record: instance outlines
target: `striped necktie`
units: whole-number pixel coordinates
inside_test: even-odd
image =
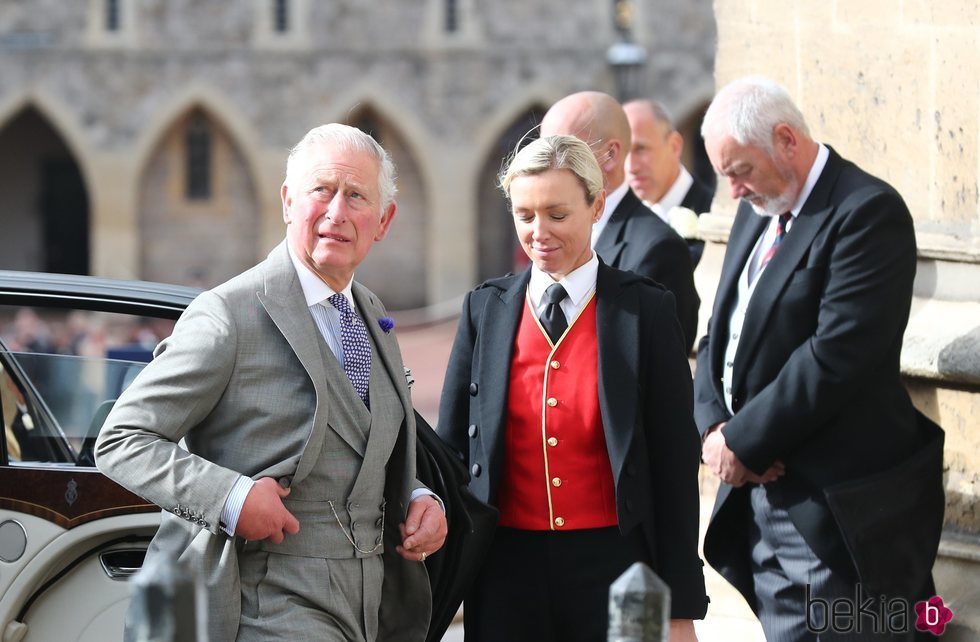
[[[776,235],[771,245],[762,259],[759,265],[757,272],[762,270],[772,258],[782,241],[786,233],[786,227],[791,217],[791,213],[786,213],[779,216],[776,231]]]

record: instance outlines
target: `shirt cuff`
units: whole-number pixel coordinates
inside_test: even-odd
[[[221,527],[224,532],[230,536],[234,536],[238,520],[246,498],[254,483],[255,482],[251,479],[242,475],[235,483],[226,500],[221,515]]]
[[[426,488],[417,488],[411,493],[410,502],[414,501],[420,497],[428,495],[432,497],[436,500],[440,507],[445,514],[445,507],[444,503],[439,496],[434,493],[430,490]]]

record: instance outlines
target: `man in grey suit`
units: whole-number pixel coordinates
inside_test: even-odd
[[[208,628],[211,640],[423,640],[432,606],[423,560],[442,546],[448,525],[440,504],[415,478],[415,422],[400,352],[381,302],[352,276],[374,242],[384,238],[396,214],[394,168],[389,156],[371,137],[349,126],[330,124],[311,130],[290,153],[281,193],[287,238],[261,264],[196,298],[150,364],[116,402],[95,446],[98,466],[106,475],[165,509],[158,532],[148,550],[147,561],[160,556],[177,557],[201,575],[208,589]]]

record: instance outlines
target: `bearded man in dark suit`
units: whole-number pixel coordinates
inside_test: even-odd
[[[732,227],[707,336],[700,341],[695,387],[695,418],[703,438],[703,460],[722,480],[704,543],[705,558],[744,595],[760,619],[769,640],[810,641],[829,626],[827,606],[838,599],[854,600],[856,595],[905,599],[907,605],[932,595],[931,569],[937,552],[944,511],[942,476],[943,432],[914,408],[900,378],[900,353],[910,309],[917,250],[911,215],[897,191],[811,138],[803,116],[783,89],[765,78],[746,78],[722,88],[707,111],[702,130],[708,155],[717,172],[728,180],[732,197],[742,199]],[[906,631],[875,639],[909,639],[913,634],[914,613],[906,612]],[[874,623],[858,611],[852,623],[867,632]]]

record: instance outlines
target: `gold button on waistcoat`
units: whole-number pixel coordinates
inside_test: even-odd
[[[560,367],[560,363],[558,360],[554,360],[550,362],[550,365],[552,369],[557,369]]]
[[[556,526],[561,527],[565,524],[565,520],[561,517],[556,517],[558,518],[555,518],[554,522]]]
[[[558,442],[557,438],[551,437],[547,439],[547,444],[552,447],[557,446]]]
[[[553,486],[557,487],[561,486],[562,482],[561,478],[556,477],[552,479],[552,482]]]
[[[547,405],[550,407],[556,407],[558,403],[557,399],[552,397],[547,399]]]

